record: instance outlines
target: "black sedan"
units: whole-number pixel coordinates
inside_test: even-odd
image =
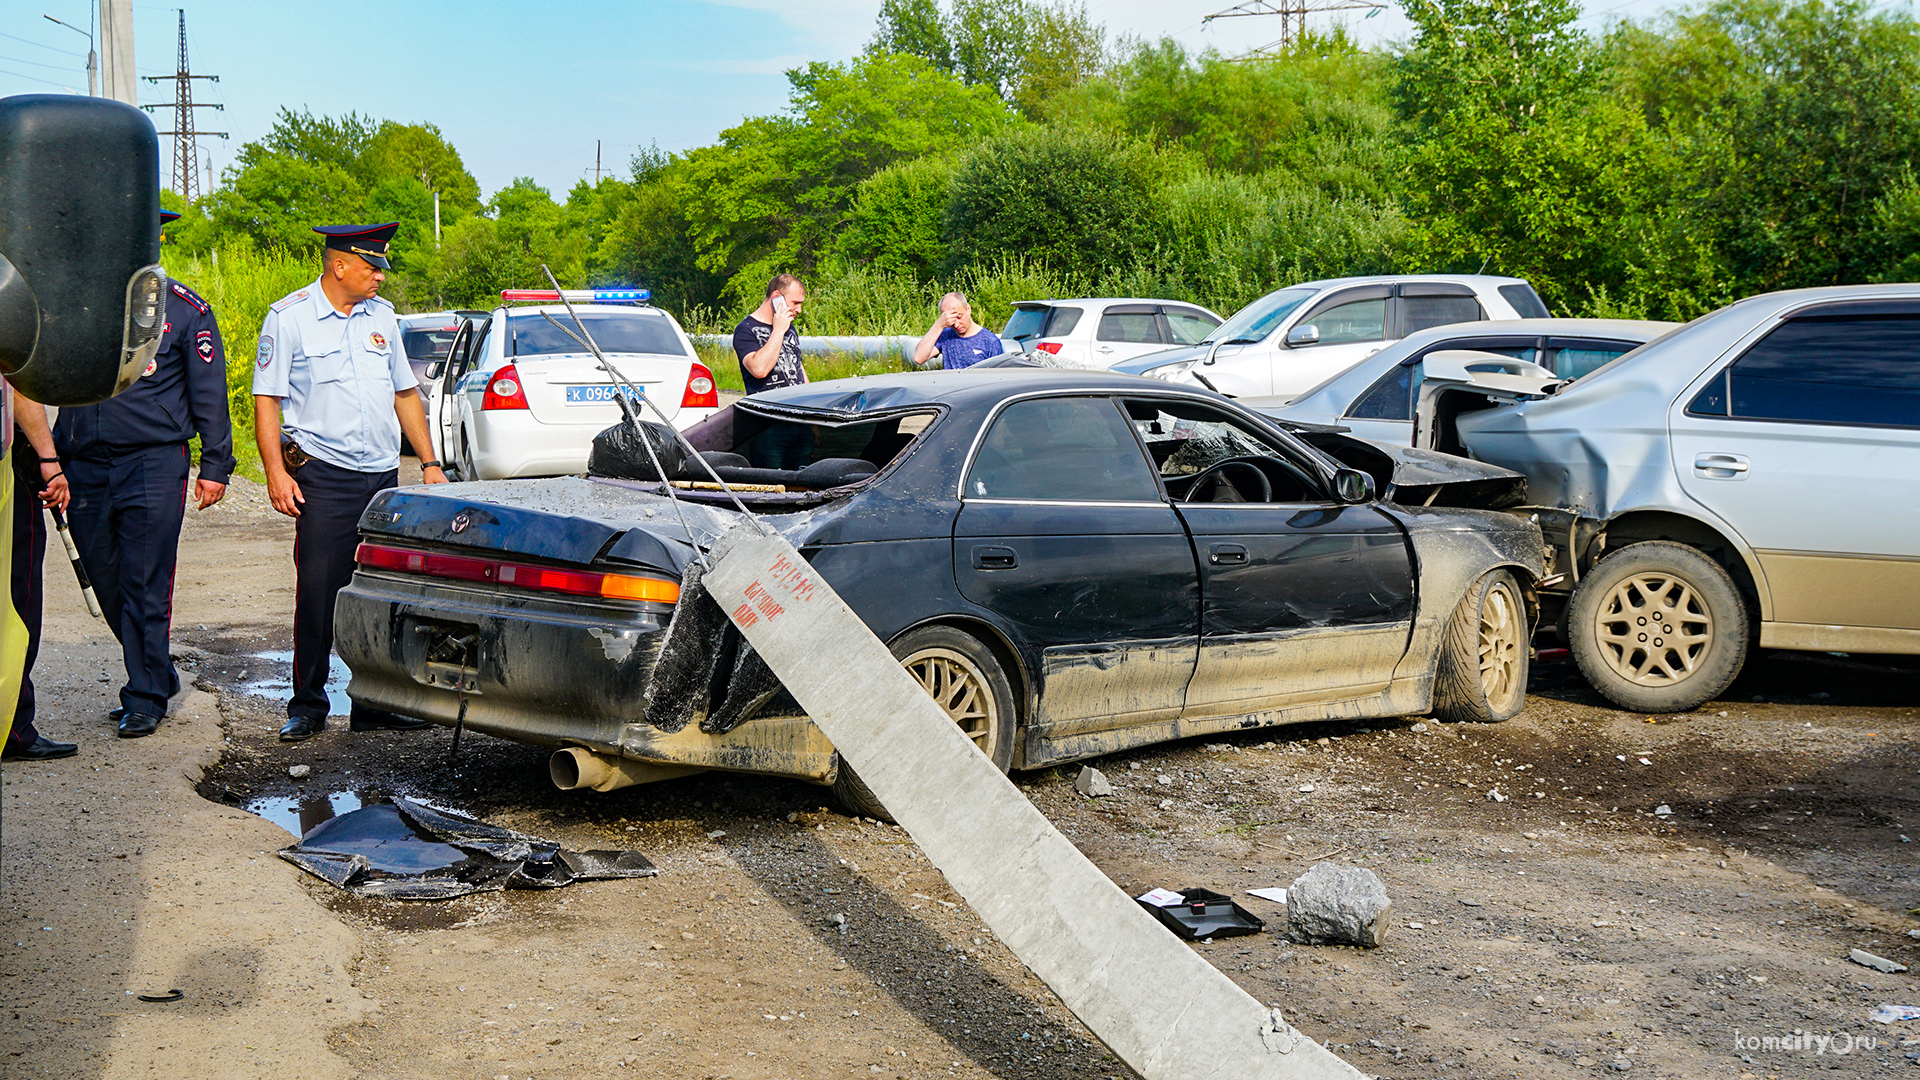
[[[386,491],[363,517],[358,572],[337,603],[337,647],[354,674],[348,693],[360,703],[552,748],[556,783],[602,790],[705,768],[785,775],[833,785],[851,810],[883,812],[702,589],[696,553],[748,512],[779,528],[1001,768],[1036,768],[1157,741],[1298,721],[1428,714],[1484,722],[1511,717],[1523,704],[1534,588],[1543,568],[1538,528],[1498,509],[1523,501],[1525,483],[1506,470],[1271,420],[1205,390],[1093,371],[904,373],[814,384],[749,397],[687,432],[699,461],[652,428],[659,452],[636,463],[597,447],[595,475]],[[833,664],[834,642],[821,641],[820,663]]]

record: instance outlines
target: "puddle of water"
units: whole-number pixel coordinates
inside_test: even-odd
[[[268,796],[244,804],[244,809],[280,826],[299,838],[322,823],[360,808],[370,800],[353,791],[305,793],[294,796]]]
[[[250,654],[253,658],[266,661],[272,665],[270,673],[242,684],[240,690],[250,695],[279,700],[283,703],[292,695],[292,650],[271,650]],[[350,712],[351,702],[345,691],[352,673],[338,656],[329,655],[329,677],[326,684],[330,716],[347,716]]]

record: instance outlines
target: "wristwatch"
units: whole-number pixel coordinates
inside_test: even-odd
[[[424,461],[421,464],[422,471],[431,468],[443,468],[442,463],[438,460]]]

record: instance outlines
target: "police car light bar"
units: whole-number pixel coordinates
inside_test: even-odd
[[[502,302],[560,302],[563,298],[570,302],[601,303],[646,303],[650,298],[650,291],[643,289],[614,289],[556,290],[502,290]]]

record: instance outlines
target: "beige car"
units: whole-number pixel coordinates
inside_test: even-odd
[[[1920,655],[1920,283],[1799,290],[1754,296],[1702,317],[1566,385],[1541,368],[1531,393],[1513,388],[1524,377],[1509,371],[1490,376],[1456,363],[1452,380],[1438,377],[1430,361],[1420,393],[1414,445],[1458,452],[1526,474],[1531,504],[1549,543],[1548,621],[1559,621],[1585,677],[1611,701],[1635,711],[1677,711],[1695,707],[1723,693],[1744,665],[1751,642],[1765,648]]]

